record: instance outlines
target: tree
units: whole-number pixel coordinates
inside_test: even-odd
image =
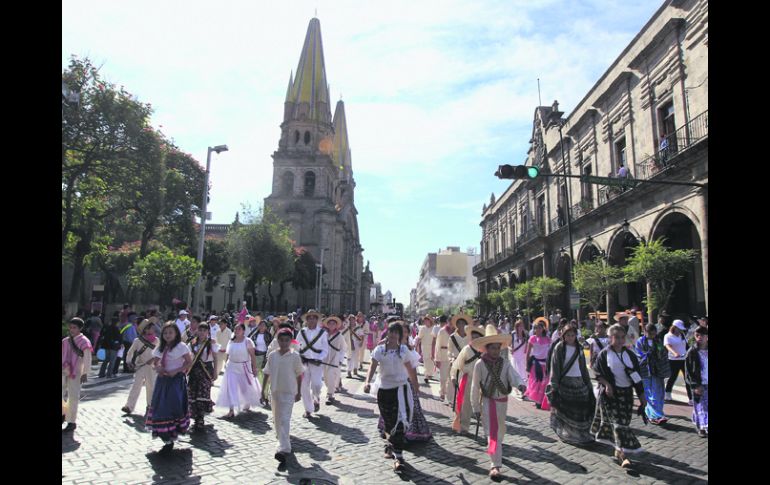
[[[672,250],[664,246],[664,239],[660,238],[646,243],[642,242],[632,249],[632,254],[623,270],[626,282],[643,281],[647,283],[647,296],[645,303],[648,308],[648,318],[652,321],[654,311],[667,309],[677,281],[681,279],[693,269],[693,264],[697,258],[697,250],[688,249]]]
[[[150,253],[143,259],[138,259],[127,275],[130,286],[137,289],[156,292],[159,298],[158,302],[163,309],[166,303],[170,302],[175,292],[195,282],[200,275],[202,268],[201,264],[189,256],[176,254],[167,248],[163,248]]]
[[[515,293],[514,289],[509,287],[501,291],[502,302],[505,312],[511,313],[517,308],[516,301]]]
[[[609,265],[599,257],[591,261],[581,263],[579,262],[574,265],[574,280],[573,284],[575,289],[580,295],[582,300],[590,306],[594,312],[597,312],[609,293],[615,290],[624,281],[622,268]]]
[[[556,278],[548,277],[545,276],[532,279],[532,283],[535,288],[535,292],[542,300],[543,315],[547,315],[547,307],[551,299],[561,294],[564,287],[563,282]]]
[[[105,220],[119,215],[126,210],[125,203],[135,195],[124,189],[126,181],[138,175],[135,167],[126,163],[135,153],[143,130],[148,127],[148,119],[151,112],[150,105],[138,102],[131,94],[101,80],[97,68],[87,59],[82,61],[73,57],[67,69],[62,73],[62,83],[79,94],[78,102],[62,104],[62,259],[73,264],[73,272],[69,301],[83,300],[84,294],[82,285],[85,259],[91,253],[93,242],[101,237]]]
[[[204,241],[204,254],[202,275],[204,279],[211,278],[217,278],[222,274],[226,272],[230,267],[227,250],[227,242],[216,239],[208,239]],[[219,283],[215,279],[214,284]]]
[[[293,268],[291,274],[280,282],[279,289],[279,293],[277,297],[279,304],[282,300],[285,289],[285,284],[290,283],[295,290],[308,290],[316,287],[316,261],[310,252],[303,247],[295,247],[293,250]]]
[[[537,301],[540,297],[537,286],[531,281],[527,281],[522,283],[517,284],[514,290],[514,295],[519,306],[528,317],[528,323],[531,322],[531,314],[533,310],[537,312]]]
[[[503,297],[501,291],[494,291],[487,293],[487,298],[492,308],[496,311],[503,306]]]
[[[289,228],[267,208],[257,214],[249,213],[245,214],[248,223],[231,230],[228,234],[227,239],[228,255],[232,265],[246,281],[247,286],[256,298],[258,285],[267,284],[272,308],[274,308],[274,300],[271,289],[272,283],[282,281],[289,277],[294,265],[293,251]]]

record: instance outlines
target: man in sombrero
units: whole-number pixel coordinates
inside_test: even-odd
[[[323,384],[323,371],[322,366],[329,352],[327,332],[318,324],[321,316],[316,310],[310,310],[301,317],[305,327],[301,329],[297,338],[300,344],[300,354],[302,362],[305,367],[301,388],[302,399],[305,410],[304,417],[309,418],[312,412],[318,412],[320,408],[320,395]]]
[[[521,378],[513,368],[509,360],[503,359],[500,353],[501,347],[510,345],[511,339],[511,334],[499,334],[493,325],[487,325],[484,336],[473,340],[470,345],[478,352],[483,352],[482,357],[474,364],[471,394],[471,401],[475,417],[481,420],[488,439],[488,447],[487,452],[490,456],[491,461],[490,478],[499,478],[502,464],[502,445],[505,434],[508,397],[514,387],[524,392],[525,387]]]
[[[468,433],[472,411],[471,405],[468,404],[471,392],[471,382],[473,367],[482,354],[469,345],[474,338],[484,337],[484,331],[474,320],[470,320],[464,328],[465,335],[463,348],[454,360],[451,367],[451,381],[453,386],[457,388],[457,397],[455,398],[454,409],[455,414],[452,425],[454,431],[460,433]],[[461,325],[462,318],[457,320],[458,333]],[[460,343],[459,336],[453,335],[456,341]]]
[[[327,398],[326,405],[331,405],[334,401],[334,392],[337,390],[341,380],[341,374],[340,369],[346,350],[346,341],[339,330],[343,323],[341,319],[335,316],[324,319],[323,324],[328,333],[327,340],[329,351],[325,363],[323,371],[323,376],[327,391]]]

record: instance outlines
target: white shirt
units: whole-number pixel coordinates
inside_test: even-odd
[[[378,362],[380,381],[380,389],[391,389],[399,387],[407,383],[408,373],[405,364],[408,364],[414,367],[415,353],[406,346],[402,344],[398,350],[386,350],[384,343],[376,347],[372,354],[372,358]]]
[[[582,376],[579,364],[579,356],[574,362],[570,368],[565,375],[567,377],[580,377]],[[564,364],[566,365],[574,355],[576,351],[577,347],[570,345],[566,345],[566,352]]]
[[[178,318],[175,322],[176,326],[179,328],[181,336],[182,335],[184,335],[186,330],[190,325],[190,321],[186,319],[182,320]]]
[[[232,337],[232,331],[228,328],[226,326],[224,330],[219,329],[215,337],[212,333],[212,338],[214,338],[220,346],[220,348],[226,348],[229,342]]]
[[[265,335],[263,334],[257,334],[256,338],[255,339],[255,350],[259,352],[266,352],[267,350],[267,346],[265,342]]]
[[[297,338],[300,344],[300,350],[304,349],[315,339],[316,335],[323,330],[323,335],[311,346],[319,352],[314,351],[309,348],[300,355],[308,359],[324,361],[328,354],[328,333],[318,324],[315,329],[303,328],[300,332]]]
[[[190,349],[185,343],[179,342],[174,348],[170,350],[166,346],[166,358],[163,364],[165,371],[171,373],[181,369],[184,365],[184,356],[190,354]],[[163,352],[160,351],[160,345],[154,349],[152,355],[163,360]]]
[[[607,362],[614,375],[616,387],[630,387],[633,383],[626,373],[625,368],[633,368],[633,363],[629,355],[623,350],[619,353],[622,357],[622,362],[619,358],[617,353],[613,349],[609,349],[607,355],[608,357]]]
[[[669,360],[685,360],[686,346],[686,340],[671,333],[667,333],[664,337],[664,345],[670,345],[681,357],[675,357],[673,353],[669,351],[669,355],[668,356]]]
[[[271,394],[287,393],[287,394],[296,395],[298,391],[297,386],[297,377],[303,373],[303,367],[300,356],[297,351],[291,349],[282,356],[279,350],[272,352],[268,355],[266,364],[263,370],[265,374],[270,376],[270,390]]]
[[[211,344],[211,348],[210,352],[204,351],[200,354],[199,360],[203,362],[213,362],[214,356],[220,349],[220,345],[212,340]],[[190,350],[193,358],[198,353],[199,348],[191,345]]]
[[[240,342],[236,342],[232,340],[227,344],[226,352],[229,357],[229,363],[233,364],[242,363],[251,363],[251,357],[248,351],[249,348],[254,348],[254,344],[249,338],[244,338],[244,340]]]

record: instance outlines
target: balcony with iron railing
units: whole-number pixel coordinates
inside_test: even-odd
[[[654,177],[678,164],[682,159],[679,155],[708,137],[708,109],[668,136],[661,140],[659,149],[657,153],[646,158],[637,164],[636,171],[637,178],[646,180]]]

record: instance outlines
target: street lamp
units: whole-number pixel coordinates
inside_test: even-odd
[[[218,155],[222,152],[228,151],[227,145],[219,145],[214,147],[208,147],[207,154],[207,161],[206,170],[204,191],[203,195],[199,242],[197,260],[201,265],[203,262],[203,257],[205,233],[207,203],[209,186],[211,153],[215,151]],[[192,307],[194,312],[199,308],[200,296],[200,284],[202,279],[202,275],[198,279],[196,283],[195,305]]]
[[[318,275],[317,277],[318,285],[316,297],[316,307],[317,311],[320,311],[321,289],[322,285],[323,273],[323,266],[324,252],[329,248],[321,248],[320,263],[316,264]]]

